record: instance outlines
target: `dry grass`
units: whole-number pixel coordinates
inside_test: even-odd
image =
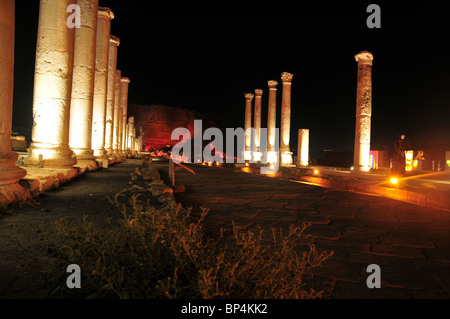
[[[81,226],[76,226],[60,219],[55,225],[59,238],[44,241],[51,258],[51,270],[46,276],[52,298],[205,298],[249,298],[253,299],[266,298],[322,298],[322,291],[307,286],[304,279],[315,268],[321,266],[333,254],[328,252],[318,252],[312,244],[301,252],[298,248],[302,241],[302,235],[308,225],[297,226],[291,225],[285,234],[281,230],[272,229],[273,241],[269,245],[261,240],[263,231],[240,231],[235,225],[229,235],[222,234],[219,239],[209,239],[204,236],[203,221],[209,210],[204,209],[203,214],[193,223],[189,212],[179,207],[171,207],[167,206],[156,208],[148,203],[141,202],[138,195],[129,197],[129,203],[119,203],[117,195],[113,202],[122,213],[123,217],[119,222],[111,223],[108,229],[98,227],[85,218]],[[68,264],[78,264],[82,272],[82,288],[70,290],[64,285],[68,275],[65,271]]]

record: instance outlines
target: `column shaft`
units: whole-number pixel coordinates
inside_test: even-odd
[[[249,130],[252,126],[252,102],[254,95],[250,93],[246,93],[245,96],[246,101],[245,114],[245,119],[244,128],[246,135],[245,133],[245,138],[244,159],[246,160],[251,160],[251,143],[252,137],[249,131]]]
[[[93,112],[92,139],[92,147],[94,150],[94,155],[100,159],[107,159],[105,147],[105,130],[108,78],[110,37],[111,21],[114,17],[113,13],[109,8],[99,7],[98,14],[96,45],[96,58],[95,81]]]
[[[372,99],[372,66],[373,56],[370,52],[364,51],[356,55],[355,58],[358,63],[357,93],[356,100],[356,120],[355,135],[354,158],[354,169],[358,171],[370,171],[370,149],[371,127]]]
[[[114,122],[115,97],[116,83],[117,59],[117,53],[120,42],[119,38],[111,35],[110,38],[109,59],[108,68],[108,76],[107,97],[106,112],[105,135],[105,148],[108,155],[112,155],[113,151]]]
[[[119,131],[119,119],[121,116],[120,104],[121,82],[121,71],[117,69],[116,73],[115,86],[115,98],[114,105],[113,138],[113,149],[115,154],[118,155],[119,153],[119,140],[120,136]]]
[[[255,132],[254,143],[253,156],[253,160],[257,162],[261,160],[260,146],[261,120],[261,112],[262,98],[263,90],[259,89],[255,89],[255,96],[254,117],[254,126]]]
[[[74,59],[72,91],[70,111],[69,145],[78,160],[91,160],[95,159],[92,148],[92,119],[94,90],[95,72],[96,46],[97,25],[98,13],[98,0],[77,0],[81,10],[81,23],[80,28],[75,29]]]
[[[10,184],[15,183],[26,176],[26,171],[20,168],[15,165],[19,154],[12,151],[11,146],[12,109],[13,103],[14,67],[14,57],[15,17],[15,0],[5,0],[0,2],[0,94],[0,185]]]
[[[122,142],[121,140],[123,154],[127,154],[127,147],[128,133],[127,128],[128,122],[127,124],[128,118],[127,112],[128,104],[128,94],[130,79],[126,77],[122,77],[121,80],[121,97],[122,117],[122,121],[121,119],[122,125],[122,130],[121,128],[122,134]]]
[[[67,7],[77,2],[73,0],[49,0],[40,2],[35,74],[34,82],[33,115],[32,143],[29,152],[29,156],[25,160],[26,165],[37,165],[42,161],[43,166],[70,168],[77,163],[72,156],[73,152],[69,149],[69,125],[74,55],[74,40],[75,30],[67,26]]]
[[[276,102],[277,88],[278,82],[273,80],[268,81],[269,90],[268,107],[267,130],[267,156],[266,158],[268,163],[276,163],[278,160],[278,150],[276,146],[276,136],[275,132],[276,126]]]
[[[282,99],[281,122],[280,151],[282,159],[281,163],[287,165],[292,164],[292,154],[290,150],[290,133],[291,111],[291,83],[293,75],[289,73],[284,72],[281,77],[283,82]]]
[[[296,165],[299,166],[309,166],[309,129],[299,129],[298,132],[298,141],[297,158]]]

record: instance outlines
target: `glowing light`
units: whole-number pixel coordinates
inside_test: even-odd
[[[288,165],[292,164],[292,156],[291,154],[293,153],[287,152],[283,152],[285,153],[281,154],[282,160],[282,164],[286,164]]]
[[[245,163],[245,167],[248,167],[249,165],[249,163]]]
[[[394,185],[396,185],[398,183],[398,179],[394,177],[393,176],[390,180],[390,182]]]
[[[413,160],[414,156],[413,155],[413,151],[406,151],[405,154],[405,158],[406,162],[405,171],[411,172],[413,169]]]
[[[262,153],[260,152],[253,152],[253,160],[256,162],[261,161]]]
[[[244,160],[248,161],[252,159],[252,152],[250,151],[244,151]]]
[[[267,152],[267,162],[270,163],[276,163],[278,161],[278,157],[277,152],[272,151],[268,151],[270,152]]]
[[[319,174],[319,170],[315,169],[317,170],[314,170],[314,175],[318,175]]]

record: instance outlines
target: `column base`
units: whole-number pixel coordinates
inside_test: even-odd
[[[268,151],[266,154],[266,159],[267,163],[274,164],[278,162],[278,152],[272,151]]]
[[[27,175],[27,171],[15,165],[18,158],[18,154],[14,152],[10,152],[5,154],[0,154],[0,169],[0,185],[4,185],[13,184],[19,181],[19,180],[23,178]]]
[[[72,150],[75,155],[77,160],[95,160],[94,151],[91,149],[72,149]]]
[[[246,161],[250,161],[252,158],[252,152],[250,151],[244,151],[244,160]]]
[[[30,148],[28,150],[28,157],[24,159],[24,164],[27,165],[44,167],[61,168],[71,168],[77,163],[76,159],[72,157],[74,152],[68,147],[60,146],[62,147],[52,147],[52,145],[40,143],[32,143]]]
[[[262,158],[262,154],[263,156],[262,152],[253,152],[252,154],[252,158],[253,162],[261,162]]]
[[[281,155],[281,165],[284,166],[292,165],[293,161],[292,152],[282,152]]]

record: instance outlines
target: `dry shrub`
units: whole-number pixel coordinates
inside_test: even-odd
[[[202,298],[249,298],[253,299],[266,298],[322,298],[322,291],[307,286],[304,279],[315,268],[321,266],[332,253],[316,251],[313,245],[301,245],[303,233],[308,225],[297,226],[291,225],[285,234],[281,229],[272,229],[273,240],[268,244],[262,240],[263,231],[241,231],[234,223],[230,236],[223,231],[218,239],[205,238],[203,227],[203,222],[209,210],[205,209],[200,217],[193,223],[189,211],[168,205],[156,208],[150,204],[139,201],[137,194],[129,197],[129,203],[119,203],[117,195],[113,202],[121,210],[123,217],[118,223],[110,223],[107,229],[98,227],[84,218],[82,225],[77,226],[62,219],[56,223],[57,238],[46,238],[47,251],[51,256],[51,270],[46,276],[51,293],[49,297],[56,298]],[[68,275],[65,271],[68,264],[79,264],[82,274],[82,288],[70,290],[65,284]],[[298,247],[307,247],[303,251]]]

